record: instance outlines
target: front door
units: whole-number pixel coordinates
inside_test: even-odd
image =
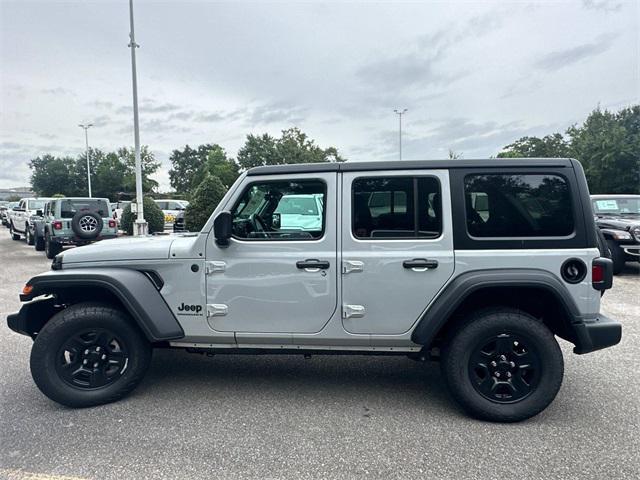
[[[248,338],[253,334],[314,333],[320,331],[333,315],[337,306],[337,275],[336,190],[337,172],[289,176],[276,181],[272,177],[248,176],[225,208],[233,214],[233,235],[227,248],[218,248],[211,234],[207,246],[207,301],[209,313],[209,324],[215,331],[236,332],[238,338]]]
[[[420,316],[424,309],[453,274],[454,262],[448,171],[444,170],[418,171],[381,171],[365,173],[343,172],[342,284],[343,306],[343,326],[349,333],[380,335],[402,334],[408,331]]]

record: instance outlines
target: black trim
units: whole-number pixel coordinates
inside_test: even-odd
[[[27,284],[33,286],[32,292],[27,295],[19,295],[22,301],[31,300],[41,295],[50,293],[57,294],[68,289],[80,289],[84,287],[96,287],[104,289],[112,293],[118,298],[140,327],[150,341],[176,340],[184,337],[183,330],[154,284],[145,273],[135,270],[124,268],[77,268],[48,272],[32,278]]]
[[[469,295],[483,288],[508,287],[532,287],[541,288],[549,292],[560,302],[567,317],[571,319],[571,324],[582,321],[579,310],[570,294],[562,282],[554,275],[546,271],[535,269],[497,269],[493,270],[480,270],[463,273],[450,282],[442,291],[422,316],[412,334],[412,341],[418,344],[430,345],[450,317]]]
[[[433,169],[450,169],[479,167],[484,168],[507,168],[523,166],[557,168],[570,167],[575,160],[560,158],[494,158],[494,159],[442,160],[422,160],[354,162],[298,164],[263,166],[251,168],[247,172],[248,176],[280,174],[291,174],[325,172],[373,171],[388,170]]]
[[[467,168],[450,170],[450,179],[453,225],[454,243],[454,250],[503,249],[564,248],[584,248],[597,247],[595,228],[592,215],[590,223],[585,223],[587,216],[591,211],[590,206],[588,212],[584,213],[582,183],[586,186],[586,179],[580,169],[581,181],[578,180],[572,162],[568,161],[566,168],[549,168],[532,169],[530,164],[526,161],[522,161],[523,165],[519,168],[515,167],[504,168],[498,172],[492,172],[484,168]],[[571,192],[574,222],[574,233],[564,237],[535,237],[491,238],[473,237],[467,232],[464,178],[468,175],[491,174],[496,173],[507,175],[545,174],[561,176],[567,181]]]
[[[579,354],[583,354],[588,353],[615,345],[621,341],[622,329],[621,324],[601,314],[594,320],[581,322],[574,325],[574,331],[578,340],[574,349],[574,353]]]

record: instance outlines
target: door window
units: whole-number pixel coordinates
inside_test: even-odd
[[[465,176],[466,221],[469,234],[475,237],[543,237],[568,236],[574,232],[574,222],[570,189],[566,180],[558,175],[533,174],[511,175],[482,174]]]
[[[326,184],[319,180],[291,180],[293,181],[259,182],[249,185],[232,211],[233,217],[233,234],[235,238],[251,240],[312,240],[321,238],[324,234],[326,195]]]
[[[353,180],[352,187],[353,210],[352,219],[352,232],[357,239],[372,239],[438,238],[442,231],[442,222],[440,184],[435,177],[370,177]]]

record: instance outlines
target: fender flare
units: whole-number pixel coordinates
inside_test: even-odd
[[[115,295],[143,332],[149,341],[155,342],[179,339],[184,337],[184,331],[157,288],[149,277],[143,272],[126,268],[78,268],[74,269],[51,271],[31,278],[26,284],[33,287],[28,295],[20,295],[21,301],[27,301],[46,294],[54,294],[65,289],[81,287],[94,287],[106,290]],[[21,312],[29,312],[28,304],[22,307]]]
[[[420,318],[411,336],[412,342],[423,345],[430,345],[438,333],[456,310],[471,294],[481,289],[498,287],[523,288],[532,287],[546,290],[554,296],[562,306],[569,321],[566,326],[571,330],[575,330],[574,323],[581,323],[582,319],[578,308],[568,290],[557,277],[546,271],[535,269],[521,269],[502,269],[480,270],[466,272],[458,276],[447,285],[430,305]]]

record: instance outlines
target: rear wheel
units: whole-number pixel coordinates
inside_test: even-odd
[[[70,407],[87,407],[117,401],[135,388],[143,378],[151,359],[151,346],[127,314],[104,304],[84,303],[72,306],[55,315],[37,335],[32,348],[30,363],[32,376],[39,389],[48,397],[54,401]]]
[[[524,312],[508,309],[488,309],[475,313],[455,331],[445,347],[441,366],[445,379],[454,398],[468,413],[483,420],[507,422],[521,421],[536,415],[546,408],[554,399],[561,385],[564,367],[561,350],[551,331],[542,323]]]
[[[58,254],[62,251],[62,247],[59,244],[52,241],[48,232],[45,232],[45,243],[44,247],[46,256],[47,258],[52,259]]]
[[[34,245],[34,238],[29,228],[27,226],[26,233],[26,241],[28,245]]]
[[[43,251],[45,247],[45,243],[43,237],[37,234],[36,230],[34,237],[35,250],[38,251]]]

